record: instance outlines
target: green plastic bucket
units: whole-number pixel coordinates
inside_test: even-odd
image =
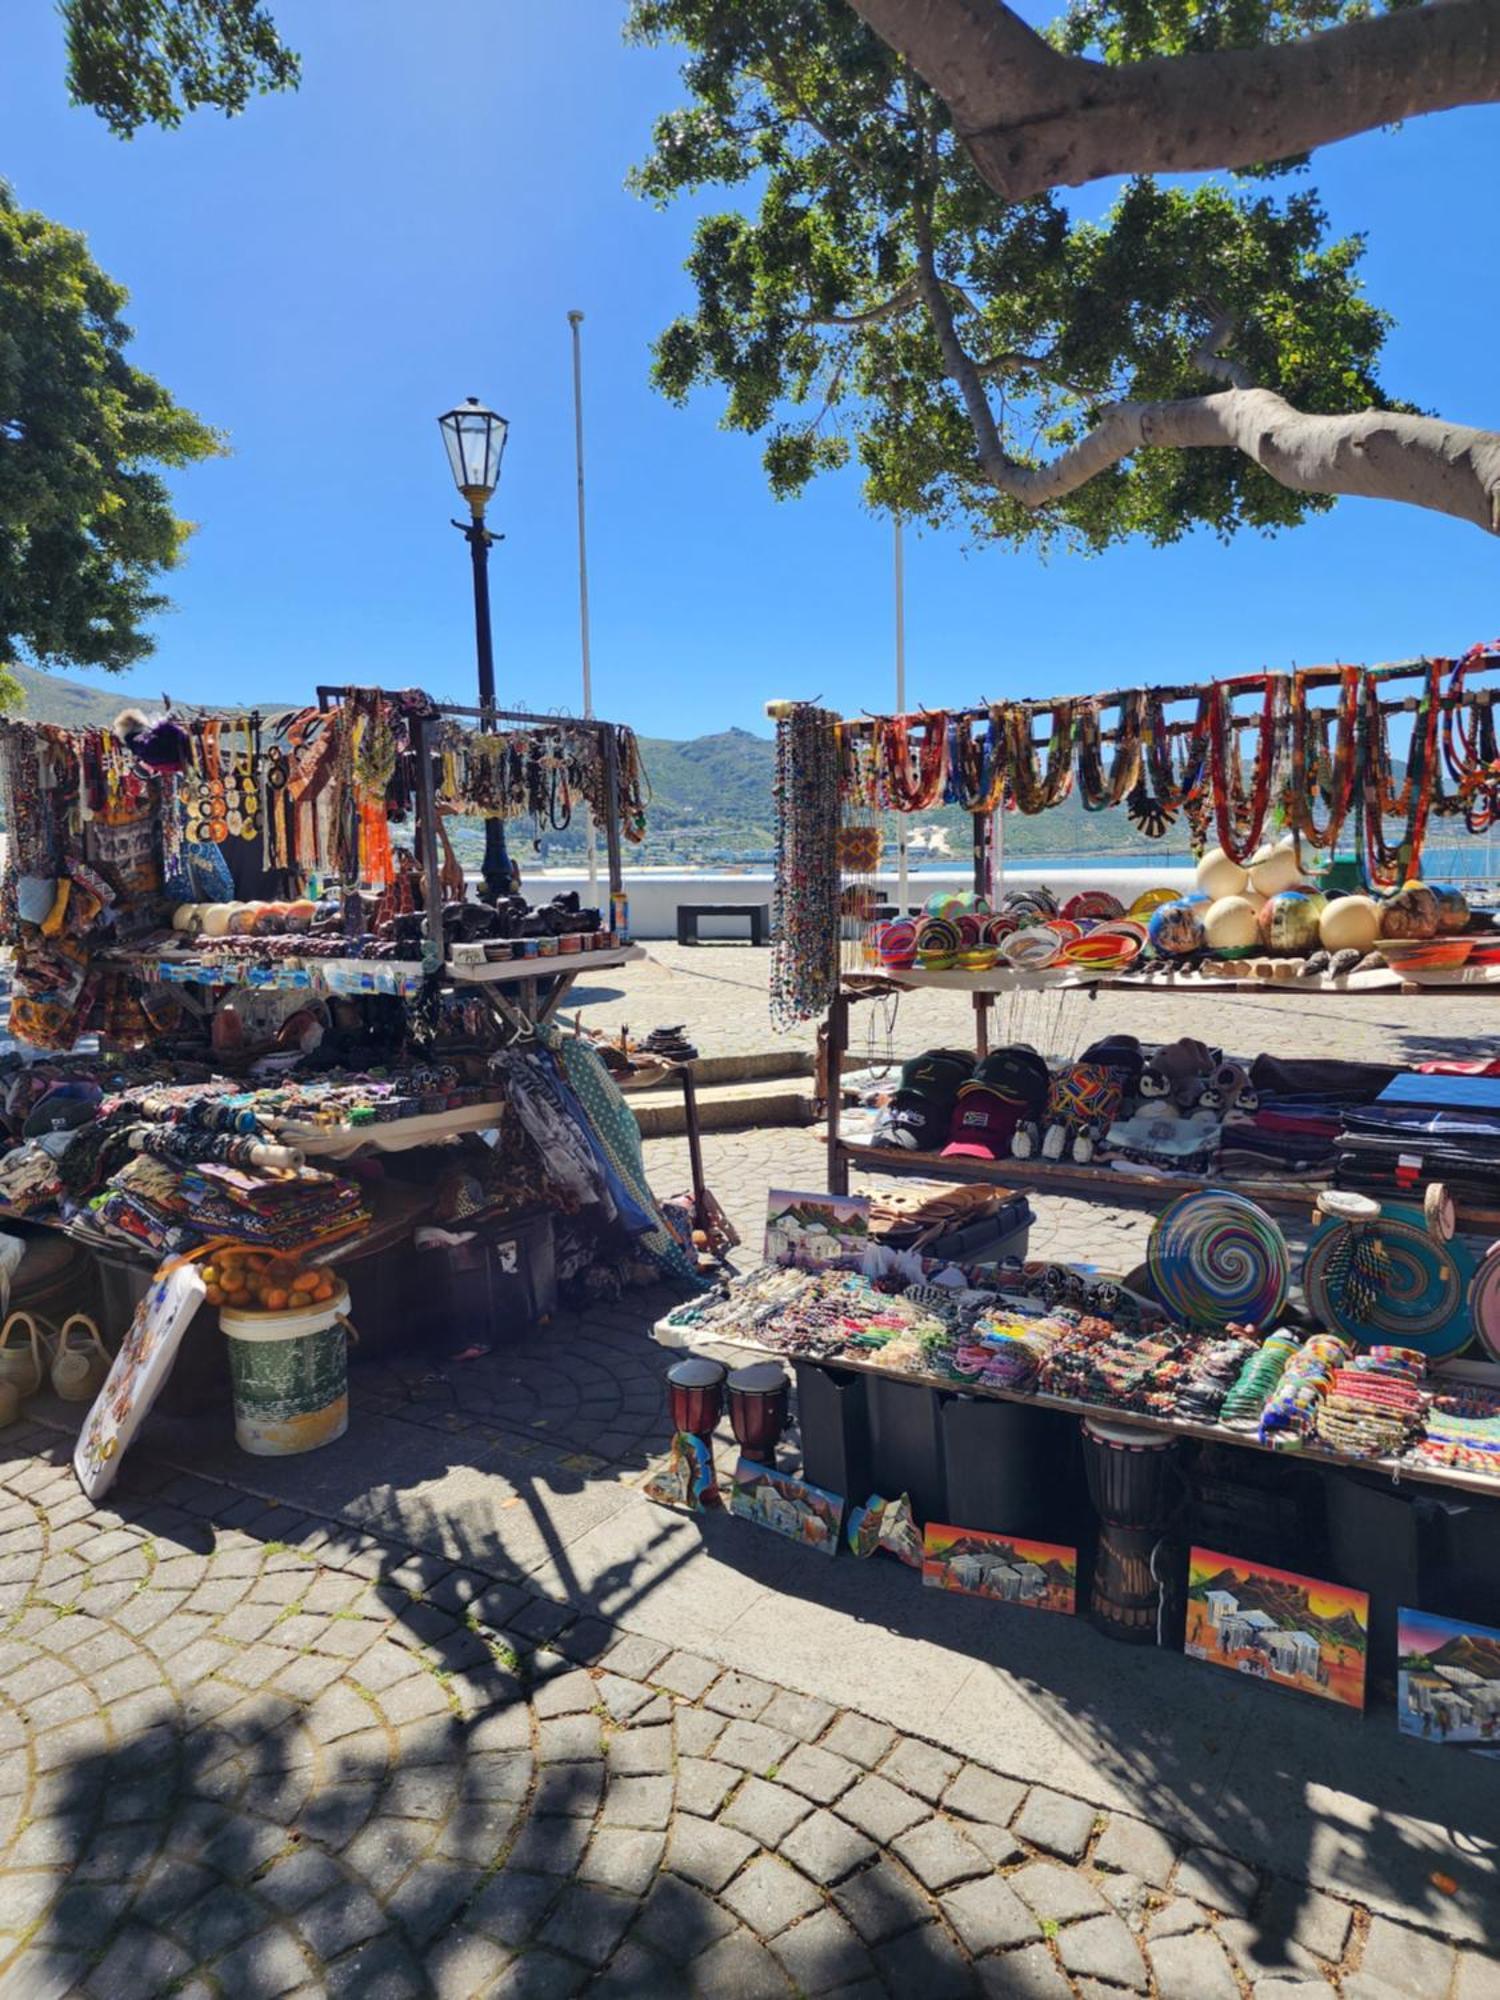
[[[232,1376],[236,1442],[248,1453],[264,1456],[293,1455],[313,1450],[345,1434],[348,1418],[347,1361],[348,1291],[309,1310],[281,1313],[247,1313],[221,1307],[220,1325],[227,1338]]]

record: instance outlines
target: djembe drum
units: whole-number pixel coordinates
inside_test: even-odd
[[[730,1423],[742,1455],[756,1462],[774,1465],[776,1448],[787,1419],[789,1403],[789,1379],[780,1363],[771,1361],[752,1364],[730,1373],[727,1383]]]
[[[667,1375],[670,1414],[674,1432],[686,1432],[698,1438],[703,1444],[708,1461],[711,1483],[703,1498],[712,1505],[718,1498],[716,1481],[713,1477],[713,1434],[723,1413],[726,1370],[721,1363],[705,1358],[691,1357],[673,1364]]]
[[[1181,1547],[1164,1534],[1177,1500],[1176,1442],[1134,1428],[1090,1419],[1082,1421],[1082,1447],[1088,1487],[1100,1524],[1090,1595],[1089,1619],[1107,1637],[1134,1644],[1171,1644],[1183,1603]]]

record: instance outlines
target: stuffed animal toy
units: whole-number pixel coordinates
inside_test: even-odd
[[[1100,1064],[1080,1061],[1062,1066],[1050,1079],[1041,1131],[1033,1122],[1019,1125],[1012,1141],[1012,1156],[1021,1159],[1032,1158],[1038,1151],[1043,1159],[1059,1161],[1070,1157],[1083,1165],[1091,1161],[1102,1138],[1120,1114],[1124,1094],[1119,1071]]]
[[[1219,1065],[1199,1097],[1198,1109],[1217,1112],[1225,1126],[1242,1126],[1252,1123],[1259,1106],[1259,1096],[1242,1064],[1225,1062]]]
[[[1222,1061],[1222,1055],[1194,1038],[1184,1037],[1160,1048],[1147,1059],[1140,1078],[1139,1095],[1143,1104],[1169,1102],[1184,1113],[1194,1109]]]

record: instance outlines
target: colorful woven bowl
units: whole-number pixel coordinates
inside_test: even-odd
[[[877,947],[880,962],[887,967],[909,966],[915,961],[917,925],[909,919],[900,918],[881,926]]]
[[[999,956],[1007,964],[1017,970],[1039,971],[1055,963],[1063,942],[1048,925],[1034,924],[1013,934],[999,947]]]
[[[1061,915],[1078,922],[1091,921],[1110,921],[1125,916],[1125,908],[1118,898],[1109,892],[1101,890],[1090,890],[1076,894],[1063,904]]]
[[[1397,941],[1389,939],[1379,941],[1376,948],[1394,969],[1405,971],[1452,969],[1470,960],[1474,941],[1466,937],[1438,937],[1431,939]]]

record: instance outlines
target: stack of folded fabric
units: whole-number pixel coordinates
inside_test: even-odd
[[[213,1163],[187,1167],[141,1153],[116,1172],[90,1212],[96,1225],[108,1233],[157,1253],[181,1251],[220,1237],[281,1253],[322,1248],[367,1230],[371,1218],[353,1182],[309,1167],[265,1175]]]
[[[1348,1456],[1374,1458],[1399,1455],[1422,1430],[1427,1403],[1421,1385],[1425,1372],[1425,1357],[1414,1349],[1378,1346],[1361,1353],[1349,1367],[1334,1370],[1329,1393],[1317,1409],[1316,1427],[1319,1443]]]
[[[1275,1177],[1326,1178],[1332,1168],[1343,1115],[1341,1107],[1314,1099],[1290,1097],[1262,1100],[1250,1121],[1225,1123],[1217,1162],[1222,1171]]]
[[[1429,1181],[1440,1180],[1458,1201],[1493,1207],[1500,1198],[1500,1110],[1481,1106],[1440,1108],[1420,1104],[1391,1102],[1352,1107],[1345,1112],[1336,1152],[1336,1186],[1381,1197],[1413,1194]]]

